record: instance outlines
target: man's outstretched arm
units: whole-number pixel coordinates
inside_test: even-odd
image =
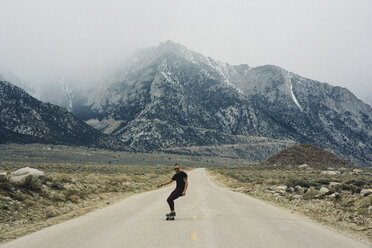
[[[174,181],[171,179],[169,179],[169,180],[165,182],[158,185],[157,186],[158,188],[171,183],[172,182]]]
[[[188,182],[187,178],[184,178],[184,180],[185,184],[184,189],[182,193],[182,197],[183,196],[187,193],[186,192],[188,186]]]

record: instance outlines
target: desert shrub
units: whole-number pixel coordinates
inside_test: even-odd
[[[54,201],[65,201],[65,197],[64,195],[59,193],[56,193],[52,195],[51,199]]]
[[[7,205],[3,205],[2,204],[1,209],[5,210],[9,210],[9,206]]]
[[[46,211],[46,217],[48,218],[55,217],[57,215],[56,211],[52,208],[48,208]]]
[[[24,194],[19,190],[18,190],[13,194],[11,196],[12,198],[19,201],[24,201],[26,199],[25,194]]]
[[[266,179],[265,182],[267,185],[277,185],[281,183],[281,181],[277,179],[269,178],[270,179]]]
[[[6,191],[9,191],[11,186],[9,181],[7,177],[4,175],[0,175],[0,189],[2,189]]]
[[[355,193],[360,193],[361,189],[360,187],[350,184],[344,183],[342,185],[342,189],[345,190],[349,191],[354,194]]]
[[[343,188],[342,185],[337,185],[333,187],[334,192],[336,192],[341,193]]]
[[[44,175],[43,182],[52,182],[53,181],[53,177],[50,175],[46,175],[45,177]]]
[[[310,186],[308,179],[304,178],[289,178],[288,183],[287,181],[287,186],[290,187],[294,187],[298,185],[302,187],[309,188]]]
[[[368,208],[364,207],[360,208],[357,210],[358,214],[363,215],[368,215]]]
[[[65,182],[70,182],[71,178],[71,176],[67,174],[61,174],[60,177],[61,181],[67,183]]]
[[[303,198],[305,200],[309,200],[314,199],[317,194],[318,196],[318,191],[317,191],[313,188],[311,188],[308,190],[307,191]]]
[[[63,190],[64,188],[65,187],[61,184],[59,184],[55,182],[54,181],[51,185],[51,188],[54,189],[59,190]]]
[[[321,179],[317,179],[316,182],[317,183],[321,185],[329,185],[330,181],[330,179],[324,178],[319,178]]]
[[[71,195],[69,198],[70,201],[74,203],[78,203],[80,199],[79,196],[75,195]]]
[[[252,180],[247,176],[243,174],[239,174],[236,176],[235,177],[238,181],[245,182],[251,182]]]
[[[346,201],[342,203],[342,206],[346,208],[349,208],[354,206],[356,201],[353,199]]]
[[[343,183],[342,186],[342,190],[348,190],[346,191],[352,190],[356,187],[355,186],[345,183]]]
[[[351,180],[350,180],[345,183],[350,184],[360,187],[363,187],[366,183],[366,181],[353,179]]]
[[[41,184],[39,180],[35,177],[31,175],[27,175],[24,180],[20,185],[22,187],[26,189],[37,191],[40,191],[41,189]]]
[[[73,189],[71,188],[67,190],[62,193],[68,198],[73,195],[79,195],[79,191],[77,189]]]

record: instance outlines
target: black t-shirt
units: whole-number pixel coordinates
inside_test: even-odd
[[[187,174],[185,172],[181,171],[181,172],[175,174],[172,178],[172,180],[175,180],[177,185],[176,186],[177,189],[181,189],[183,190],[185,186],[184,178],[187,178]]]

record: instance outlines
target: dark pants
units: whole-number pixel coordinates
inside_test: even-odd
[[[174,209],[174,200],[181,196],[182,196],[183,189],[178,189],[176,188],[169,196],[167,200],[168,203],[170,207],[170,210],[173,211]]]

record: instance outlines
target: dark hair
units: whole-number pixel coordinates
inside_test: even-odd
[[[180,166],[180,165],[176,163],[176,164],[173,165],[175,166]]]

